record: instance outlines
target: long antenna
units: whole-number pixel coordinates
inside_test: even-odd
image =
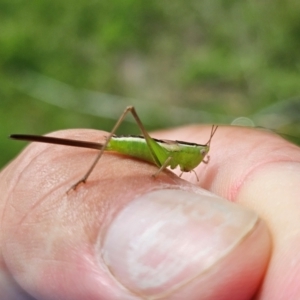
[[[218,127],[218,125],[212,125],[211,134],[209,139],[207,143],[206,144],[207,146],[211,146],[210,145],[212,138],[214,135]]]

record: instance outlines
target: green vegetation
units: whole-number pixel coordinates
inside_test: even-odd
[[[158,111],[162,104],[181,106],[212,113],[211,123],[219,120],[213,115],[247,116],[255,114],[281,100],[285,100],[286,106],[278,106],[283,114],[293,113],[293,133],[300,134],[298,101],[290,102],[291,98],[300,96],[300,2],[296,0],[276,1],[227,1],[223,0],[183,1],[174,0],[167,2],[155,0],[142,2],[137,0],[87,1],[54,0],[49,1],[0,0],[0,112],[1,126],[0,130],[1,166],[14,156],[24,144],[11,141],[6,138],[10,133],[42,133],[68,127],[93,127],[109,130],[113,124],[112,120],[100,119],[69,110],[58,108],[37,100],[19,88],[29,70],[60,81],[80,90],[83,89],[139,99],[138,112],[142,111],[146,102],[156,103]],[[154,118],[151,128],[162,125]],[[78,105],[86,105],[83,97]],[[66,98],[61,93],[61,103]],[[123,106],[129,105],[125,98]],[[118,107],[116,115],[122,111]]]

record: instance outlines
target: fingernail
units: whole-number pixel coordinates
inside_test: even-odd
[[[207,193],[201,194],[179,190],[157,190],[144,195],[130,202],[115,218],[110,225],[107,231],[98,253],[102,254],[102,259],[116,279],[124,286],[130,290],[147,297],[153,297],[173,291],[203,273],[231,251],[254,227],[258,219],[257,215],[223,199]]]

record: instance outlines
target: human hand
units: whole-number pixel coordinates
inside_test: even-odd
[[[150,176],[158,169],[149,164],[116,154],[105,154],[87,182],[81,185],[75,191],[65,192],[85,173],[95,154],[93,150],[82,149],[33,143],[1,173],[2,198],[0,203],[1,221],[1,258],[2,274],[0,284],[1,299],[29,299],[29,294],[39,300],[48,299],[185,299],[250,299],[263,281],[259,299],[284,299],[292,294],[297,300],[297,287],[299,279],[299,269],[297,249],[300,240],[297,234],[300,220],[297,205],[299,190],[298,164],[300,153],[299,148],[269,133],[236,127],[220,127],[212,141],[209,165],[202,164],[196,169],[200,182],[196,181],[193,173],[184,175],[192,184],[166,171],[154,179]],[[205,143],[210,131],[209,127],[193,126],[156,133],[155,137]],[[55,136],[99,141],[99,132],[88,130],[59,131]],[[197,186],[201,186],[219,196],[211,194]],[[272,238],[271,246],[268,227]],[[257,214],[266,222],[260,221]]]

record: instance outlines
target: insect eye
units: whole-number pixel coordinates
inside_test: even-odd
[[[207,149],[201,149],[201,151],[200,151],[202,155],[208,154],[207,153]]]

